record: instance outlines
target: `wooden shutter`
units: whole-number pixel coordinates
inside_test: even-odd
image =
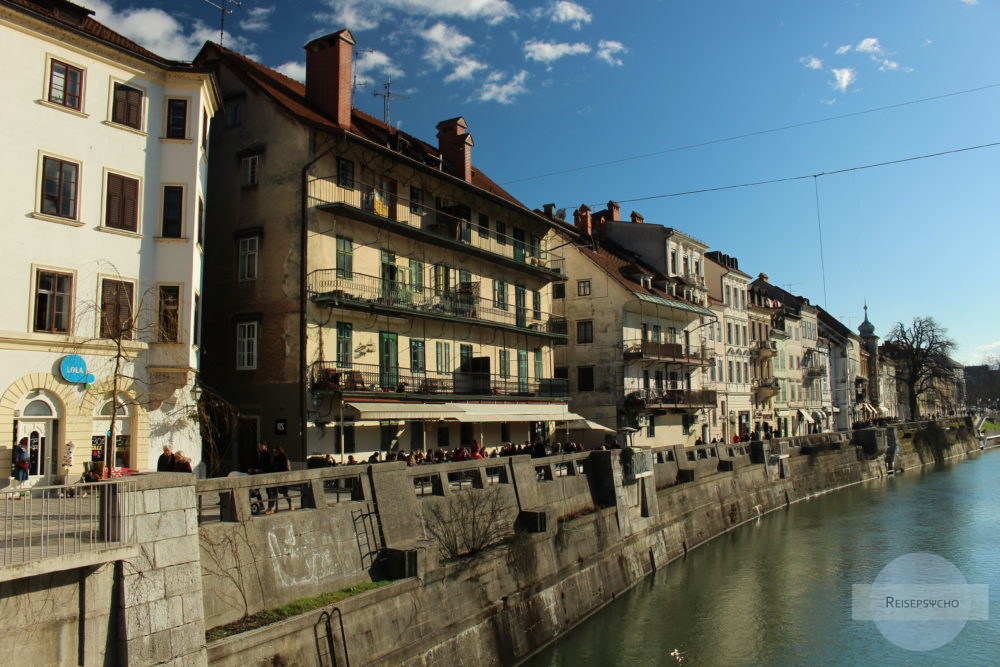
[[[108,174],[107,191],[106,220],[106,226],[116,228],[122,228],[123,196],[123,183],[125,179],[119,174]]]
[[[101,337],[114,339],[120,337],[127,340],[132,339],[132,293],[133,285],[129,282],[105,279],[102,283],[101,298]]]
[[[136,179],[122,178],[123,183],[122,192],[122,228],[133,232],[137,232],[138,212],[138,199],[139,181]]]
[[[126,88],[120,84],[115,84],[114,89],[112,117],[112,121],[121,124],[125,124],[127,115],[126,98]]]
[[[137,129],[141,128],[141,120],[142,92],[138,90],[129,88],[126,94],[127,111],[126,125]]]

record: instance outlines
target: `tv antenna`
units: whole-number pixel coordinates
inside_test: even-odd
[[[220,10],[220,33],[219,44],[223,47],[224,37],[224,28],[225,18],[227,14],[231,14],[238,8],[242,6],[242,2],[238,0],[202,0],[207,4]]]
[[[390,77],[383,85],[384,93],[377,92],[373,93],[374,96],[383,98],[383,103],[384,111],[383,120],[387,126],[391,126],[390,117],[390,101],[396,99],[409,99],[409,97],[397,94],[391,91],[392,82]]]

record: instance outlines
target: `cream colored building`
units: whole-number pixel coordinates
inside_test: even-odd
[[[725,442],[731,442],[734,437],[749,436],[754,429],[751,363],[752,340],[750,335],[749,304],[747,286],[750,276],[739,269],[737,258],[715,251],[705,254],[705,276],[713,311],[718,315],[715,327],[708,327],[709,344],[714,345],[715,366],[710,371],[710,378],[714,380],[718,395],[718,420],[713,419],[712,438],[718,437]]]
[[[212,77],[186,64],[163,59],[92,20],[90,11],[70,2],[0,2],[0,54],[8,64],[1,118],[7,129],[0,175],[5,183],[2,236],[7,259],[0,268],[5,294],[0,316],[0,439],[8,456],[10,443],[26,438],[30,448],[30,473],[34,482],[77,478],[86,464],[102,462],[105,457],[117,468],[153,469],[162,444],[185,450],[197,466],[201,452],[192,391],[199,364],[197,319],[202,269],[202,221],[207,175],[207,120],[221,103]],[[72,462],[66,457],[72,441]]]
[[[773,327],[774,318],[780,307],[780,303],[769,296],[766,290],[751,284],[748,288],[748,321],[750,329],[751,350],[751,379],[754,423],[753,430],[763,437],[777,429],[775,410],[775,399],[779,392],[780,384],[775,373],[779,344],[783,344],[785,336],[783,331],[776,331]]]

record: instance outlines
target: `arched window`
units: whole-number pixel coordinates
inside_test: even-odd
[[[29,402],[22,412],[23,417],[53,417],[53,411],[51,405],[45,401],[40,399],[36,399]]]
[[[116,416],[120,418],[127,418],[129,415],[128,407],[126,403],[119,398],[117,405]],[[106,417],[110,418],[112,415],[112,407],[115,402],[110,399],[108,399],[101,408],[98,414],[102,417]]]

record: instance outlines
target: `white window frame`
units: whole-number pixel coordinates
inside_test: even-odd
[[[258,265],[260,245],[260,235],[251,235],[239,238],[238,243],[238,282],[245,282],[255,281],[258,276]],[[245,248],[244,244],[253,240],[253,249]],[[252,256],[252,264],[249,263]]]
[[[254,370],[257,368],[258,356],[259,322],[251,320],[252,321],[245,321],[237,322],[236,345],[237,350],[236,367],[237,370]]]
[[[256,186],[259,182],[260,154],[254,154],[245,156],[241,158],[241,186],[246,187]]]

